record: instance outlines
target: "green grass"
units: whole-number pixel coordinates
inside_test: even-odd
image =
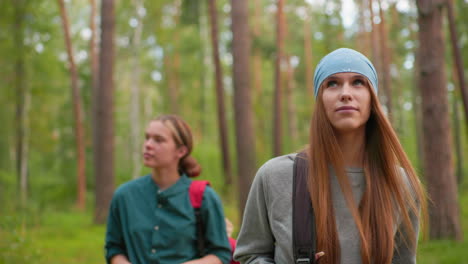
[[[104,251],[103,247],[105,231],[105,225],[93,225],[91,212],[80,212],[73,209],[59,211],[55,210],[46,210],[39,208],[29,208],[21,210],[9,208],[5,211],[0,211],[0,264],[75,264],[82,263],[93,264],[104,263]],[[466,187],[460,199],[460,204],[462,208],[462,222],[465,238],[462,242],[444,241],[437,241],[419,242],[418,263],[429,264],[468,264],[468,192]],[[227,203],[225,211],[227,215],[235,216],[236,212],[236,206]],[[240,226],[235,224],[236,232]]]
[[[464,238],[461,242],[448,241],[423,241],[419,243],[418,256],[418,263],[429,264],[468,264],[468,184],[465,184],[462,188],[461,195],[459,197],[459,202],[461,209],[461,222],[463,230]]]
[[[38,215],[18,213],[14,216],[10,214],[9,219],[15,218],[15,223],[8,223],[2,218],[2,223],[0,231],[0,264],[6,264],[63,263],[70,264],[87,263],[91,264],[104,263],[104,237],[105,227],[102,225],[93,225],[92,220],[91,213],[83,213],[72,210],[68,210],[60,212],[54,211],[43,212]],[[29,222],[34,218],[34,223]]]

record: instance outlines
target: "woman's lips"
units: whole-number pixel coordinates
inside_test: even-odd
[[[151,158],[154,156],[148,153],[144,153],[143,156],[145,159]]]
[[[343,111],[357,111],[358,109],[352,106],[343,106],[338,108],[337,107],[336,112]]]

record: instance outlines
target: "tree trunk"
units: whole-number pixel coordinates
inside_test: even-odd
[[[370,44],[371,44],[370,34],[368,32],[366,26],[366,19],[365,12],[359,12],[358,14],[359,32],[356,39],[356,46],[365,54],[371,54]],[[366,5],[365,0],[356,0],[355,3],[359,11],[360,10],[364,10],[366,9]]]
[[[295,103],[294,96],[295,84],[294,73],[294,69],[290,61],[291,60],[287,60],[286,84],[286,89],[287,115],[288,129],[289,133],[288,134],[290,138],[293,147],[298,141],[298,124]]]
[[[378,37],[377,27],[374,22],[374,17],[375,19],[373,8],[373,0],[368,0],[368,7],[370,14],[369,20],[371,25],[371,44],[370,42],[372,53],[372,59],[373,63],[375,66],[378,73],[381,73],[381,63],[379,54],[380,54],[379,44]]]
[[[305,72],[306,82],[306,89],[310,97],[314,95],[313,76],[312,50],[311,23],[311,15],[309,14],[308,13],[306,19],[304,19],[304,44],[305,62],[305,66],[306,74]]]
[[[199,34],[199,38],[201,42],[201,47],[200,54],[204,69],[200,74],[201,90],[201,97],[200,102],[201,116],[200,121],[201,123],[200,128],[200,132],[204,138],[209,137],[209,131],[211,127],[210,119],[206,118],[211,112],[210,106],[211,100],[210,96],[211,86],[214,82],[212,72],[214,72],[212,63],[210,43],[211,39],[210,39],[209,18],[209,14],[203,15],[202,13],[199,17],[199,23],[200,27]],[[208,8],[208,4],[206,4],[206,8]],[[202,6],[205,3],[201,3]]]
[[[458,186],[460,186],[462,182],[463,176],[463,161],[462,142],[461,133],[460,118],[457,95],[453,94],[453,101],[452,105],[454,130],[455,149],[456,161],[456,177]]]
[[[82,210],[84,210],[86,206],[86,185],[85,162],[85,146],[82,112],[81,97],[78,85],[78,73],[74,59],[74,57],[71,40],[69,29],[69,25],[67,13],[65,7],[64,0],[57,0],[59,5],[65,41],[69,62],[69,67],[71,79],[71,85],[73,105],[73,110],[75,130],[75,138],[77,162],[77,207]]]
[[[168,88],[169,106],[168,110],[173,114],[178,114],[180,109],[179,106],[179,76],[178,76],[180,61],[179,55],[177,54],[175,50],[172,50],[172,54],[168,54],[168,56],[164,56],[164,63],[166,70],[166,74],[168,77]]]
[[[284,26],[284,15],[283,10],[284,4],[284,0],[277,0],[277,14],[276,49],[275,74],[275,87],[273,107],[273,155],[277,156],[281,155],[282,151],[282,78],[281,67],[283,62],[283,58]]]
[[[138,23],[135,29],[133,40],[133,54],[132,58],[131,87],[130,119],[129,121],[130,125],[131,141],[132,169],[132,178],[134,179],[140,176],[140,171],[142,166],[141,155],[141,138],[140,125],[141,127],[140,116],[140,66],[139,61],[141,37],[143,28],[143,17],[140,12],[143,8],[142,0],[134,0],[133,2],[135,6],[136,15],[138,19]]]
[[[458,36],[456,28],[455,17],[453,7],[453,0],[446,0],[447,8],[447,13],[449,25],[451,41],[453,58],[456,66],[457,78],[464,107],[465,117],[468,121],[468,90],[465,81],[463,65],[462,56],[459,45]]]
[[[96,157],[97,141],[97,129],[96,125],[98,121],[97,120],[97,107],[98,103],[97,100],[97,96],[99,88],[99,51],[97,29],[97,5],[96,0],[90,0],[91,13],[90,18],[90,28],[91,32],[90,45],[91,79],[92,88],[91,89],[92,98],[91,101],[91,119],[92,123],[91,128],[92,132],[92,149],[93,161],[96,161]]]
[[[19,199],[22,205],[26,204],[28,196],[28,160],[27,119],[27,105],[29,92],[25,82],[25,70],[24,57],[25,49],[23,40],[24,36],[24,27],[25,3],[24,1],[19,0],[17,1],[13,1],[15,8],[15,21],[13,26],[14,28],[14,41],[16,49],[15,68],[16,111],[15,116],[16,146],[16,168]]]
[[[440,3],[428,0],[417,0],[419,29],[420,57],[419,87],[421,91],[422,99],[424,142],[425,173],[428,186],[428,193],[432,202],[429,207],[430,238],[437,239],[453,238],[458,240],[462,239],[456,181],[454,173],[452,153],[451,130],[449,120],[449,113],[444,65],[444,49],[442,19],[442,9]]]
[[[95,159],[95,175],[96,179],[95,184],[96,187],[95,192],[96,198],[95,203],[95,217],[94,219],[96,223],[104,223],[107,215],[114,188],[114,160],[113,156],[114,150],[114,82],[113,78],[114,56],[114,29],[115,25],[114,4],[114,0],[102,0],[101,11],[101,34],[99,82],[99,88],[96,99],[97,101],[97,115],[95,127],[97,128],[97,145]]]
[[[180,33],[180,29],[175,29],[172,35],[172,50],[168,56],[164,56],[164,58],[168,58],[164,61],[167,62],[168,68],[168,74],[169,103],[170,101],[169,111],[174,114],[178,114],[183,111],[181,111],[179,102],[180,86],[180,55],[177,49],[177,45],[179,40]],[[176,11],[173,17],[175,24],[178,24],[180,20],[181,4],[183,4],[179,1],[174,2]]]
[[[255,154],[255,140],[253,126],[253,115],[251,99],[249,59],[250,55],[250,44],[248,22],[248,4],[247,0],[231,0],[231,9],[233,40],[232,38],[233,71],[234,103],[234,111],[236,127],[236,145],[237,151],[238,173],[239,212],[241,217],[242,216],[252,180],[255,174],[256,167]]]
[[[391,79],[390,68],[392,49],[387,45],[389,44],[388,39],[388,31],[387,26],[385,22],[385,15],[382,8],[381,0],[377,0],[379,7],[379,14],[381,21],[379,25],[379,36],[381,52],[380,54],[381,60],[381,64],[382,88],[384,92],[385,96],[385,103],[390,121],[394,124],[394,120],[392,105],[392,96]]]
[[[255,98],[256,105],[260,99],[263,97],[261,96],[262,92],[262,63],[261,50],[257,47],[253,49],[253,82],[255,94],[254,98]],[[263,15],[261,11],[262,9],[261,5],[260,0],[254,0],[254,22],[252,26],[252,32],[255,39],[261,39],[261,19]]]
[[[421,174],[421,176],[425,176],[424,169],[424,153],[423,146],[425,141],[424,136],[422,125],[422,115],[421,96],[421,92],[418,87],[420,80],[420,75],[419,77],[420,69],[420,59],[419,52],[416,48],[413,55],[415,56],[413,73],[414,77],[413,83],[411,91],[412,92],[411,96],[414,113],[414,123],[415,127],[416,135],[418,170]],[[416,35],[415,37],[412,39],[416,39]]]
[[[225,175],[225,184],[232,184],[232,172],[230,160],[230,156],[228,140],[228,132],[225,109],[224,96],[223,76],[222,69],[219,52],[218,30],[217,13],[216,4],[216,0],[208,0],[208,4],[211,30],[211,37],[212,47],[213,63],[215,67],[215,80],[217,103],[217,109],[219,133],[219,138],[220,142],[223,161],[223,168]]]

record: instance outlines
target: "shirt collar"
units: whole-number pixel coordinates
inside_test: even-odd
[[[168,188],[164,190],[160,190],[159,186],[155,183],[151,176],[152,175],[149,175],[149,179],[151,182],[152,189],[159,195],[165,197],[170,197],[176,195],[181,192],[187,192],[187,189],[191,182],[191,181],[187,176],[186,174],[182,174],[178,181]]]

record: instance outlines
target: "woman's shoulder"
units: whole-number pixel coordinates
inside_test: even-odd
[[[146,187],[150,184],[151,184],[151,176],[150,174],[134,179],[133,179],[122,184],[116,189],[114,195],[117,196],[121,196],[130,193],[134,192],[136,189],[140,189]]]
[[[289,185],[292,180],[294,160],[296,156],[296,152],[291,154],[289,154],[273,158],[264,163],[259,169],[255,177],[254,181],[258,182],[257,184],[263,185],[270,190],[271,188],[276,189],[275,185],[276,186],[282,186]]]
[[[288,171],[286,172],[292,171],[293,166],[295,157],[296,157],[297,153],[293,153],[285,155],[276,157],[269,160],[262,165],[259,170],[258,173],[265,174],[274,174],[283,172]]]

